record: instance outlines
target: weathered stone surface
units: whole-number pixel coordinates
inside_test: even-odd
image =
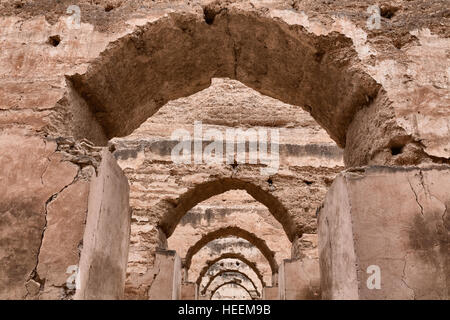
[[[284,260],[280,266],[279,272],[278,291],[278,299],[283,300],[317,300],[321,299],[320,282],[320,272],[318,259],[303,258],[305,259],[296,259]]]
[[[209,6],[210,12],[217,13],[220,8],[228,7],[216,15],[212,25],[207,25],[203,19],[204,10],[198,2],[190,4],[146,3],[139,5],[134,1],[125,1],[110,11],[104,12],[104,6],[87,4],[83,1],[75,1],[83,4],[80,27],[69,24],[72,18],[62,10],[63,3],[57,5],[58,9],[48,3],[30,1],[18,8],[10,8],[11,4],[2,4],[2,39],[7,50],[3,50],[4,74],[14,74],[15,78],[4,77],[5,90],[1,115],[5,119],[4,124],[18,123],[49,132],[58,132],[105,142],[104,135],[93,120],[93,114],[74,99],[69,84],[64,83],[64,74],[84,73],[88,64],[106,48],[108,43],[118,38],[126,42],[141,36],[140,31],[130,35],[137,25],[146,25],[140,29],[148,31],[152,22],[163,20],[164,14],[171,12],[182,13],[172,27],[172,36],[184,28],[182,20],[191,14],[193,18],[188,23],[208,32],[217,32],[217,36],[209,43],[230,43],[228,34],[221,29],[225,17],[232,38],[239,48],[237,76],[250,83],[259,75],[270,80],[272,74],[257,73],[267,69],[263,59],[251,73],[246,67],[247,47],[257,49],[247,44],[242,36],[233,38],[245,31],[256,35],[256,25],[268,18],[268,24],[279,18],[283,23],[276,22],[271,30],[282,29],[284,22],[295,29],[299,25],[309,31],[311,40],[318,36],[333,38],[332,32],[337,32],[352,40],[339,49],[357,56],[360,61],[354,65],[382,85],[388,101],[380,101],[380,115],[374,115],[376,121],[383,122],[382,126],[372,128],[372,143],[363,143],[365,134],[358,129],[366,127],[371,120],[364,121],[350,129],[353,133],[347,139],[350,145],[347,160],[350,165],[368,163],[415,163],[448,159],[447,132],[438,128],[446,128],[448,97],[444,94],[448,86],[448,62],[445,51],[449,44],[445,36],[448,32],[448,21],[442,1],[415,1],[396,5],[396,10],[389,19],[382,17],[380,29],[367,29],[367,8],[376,2],[370,1],[363,4],[349,0],[333,5],[304,2],[287,3],[280,1],[250,5],[244,1]],[[325,54],[331,47],[325,43],[318,47],[319,57],[333,61],[334,52]],[[25,80],[36,79],[39,74],[37,85],[31,90],[20,92]],[[252,87],[278,97],[283,93],[269,92],[263,83],[255,83]],[[320,123],[326,122],[315,105],[310,104],[311,110]],[[48,38],[57,34],[62,41],[55,47],[50,44]],[[390,147],[404,148],[405,156],[398,154],[390,155]],[[101,64],[113,59],[104,54],[94,64]],[[41,88],[46,88],[49,93],[43,101],[36,93],[42,92]],[[260,47],[259,53],[271,54],[271,47]],[[139,115],[142,123],[148,116],[151,108]],[[228,59],[222,51],[222,58],[233,65],[235,59]],[[252,17],[256,23],[245,23],[245,19]],[[179,50],[173,50],[178,51],[184,62],[187,55]],[[115,90],[116,94],[122,93],[123,99],[125,90]],[[312,58],[309,68],[318,63]],[[304,100],[299,105],[309,110]],[[49,24],[41,14],[54,23]],[[124,71],[131,72],[131,68],[124,67]],[[232,55],[232,50],[225,50],[227,54]],[[131,87],[133,82],[124,79]],[[282,63],[282,59],[270,59]],[[141,80],[138,84],[149,83]],[[224,41],[214,41],[222,37]],[[338,131],[346,129],[334,127]],[[48,70],[47,65],[55,66]],[[338,60],[344,56],[336,55]],[[17,105],[24,104],[18,110]],[[143,64],[146,58],[141,58]]]
[[[225,238],[218,240],[212,241],[209,245],[200,251],[193,261],[192,265],[188,272],[188,279],[199,283],[200,292],[203,293],[209,282],[220,272],[227,270],[233,270],[244,273],[255,285],[260,292],[265,282],[270,284],[273,272],[269,264],[262,254],[260,250],[247,241],[236,238]],[[245,261],[232,259],[219,259],[224,256],[235,255],[243,256],[255,266],[258,272],[252,271],[250,266]],[[203,278],[199,276],[203,271],[210,261],[217,261],[217,262],[209,267]],[[258,277],[262,277],[263,281]]]
[[[318,259],[318,253],[317,249],[318,245],[318,239],[317,234],[308,234],[304,233],[301,238],[297,238],[293,241],[291,249],[291,258],[294,259],[304,258],[305,257],[313,259]]]
[[[68,294],[73,295],[75,288],[68,288],[66,284],[71,274],[70,268],[78,265],[82,246],[82,242],[85,229],[85,224],[88,208],[89,182],[80,180],[70,185],[61,192],[56,199],[47,205],[46,226],[39,256],[39,263],[37,269],[37,273],[42,280],[45,281],[45,288],[40,295],[40,299],[54,299],[56,295],[64,299]]]
[[[352,115],[376,96],[379,88],[375,81],[362,70],[357,71],[356,52],[352,49],[350,40],[336,33],[321,37],[305,32],[304,28],[275,20],[270,17],[230,7],[217,13],[211,26],[207,24],[202,16],[189,14],[174,14],[142,27],[137,34],[122,38],[105,52],[109,59],[97,60],[85,75],[74,75],[71,79],[75,88],[87,101],[96,112],[102,112],[101,122],[108,137],[121,136],[128,134],[170,100],[195,93],[209,86],[212,75],[236,79],[265,94],[309,110],[340,146],[344,146],[346,129],[352,120]],[[114,81],[122,94],[105,86],[95,86],[101,82],[100,77],[108,82]],[[136,37],[142,39],[141,50],[132,44]],[[122,105],[128,105],[126,118]],[[326,96],[335,96],[333,104]],[[347,60],[349,64],[340,63],[339,59]],[[126,95],[132,88],[136,94]],[[164,58],[171,54],[170,63]],[[165,43],[165,47],[160,47],[159,43]],[[348,68],[353,62],[353,69]]]
[[[222,283],[215,288],[212,293],[212,296],[207,294],[206,296],[213,300],[253,300],[257,298],[255,294],[251,291],[243,284],[235,280],[232,280]]]
[[[272,186],[261,176],[270,193],[278,193],[285,201],[284,206],[293,211],[303,211],[308,219],[312,219],[310,232],[315,232],[315,210],[322,200],[328,185],[342,166],[342,156],[327,135],[307,113],[273,99],[263,96],[235,81],[224,79],[215,79],[211,87],[190,97],[173,101],[162,108],[130,136],[112,140],[119,163],[131,180],[131,202],[133,209],[133,219],[127,292],[137,292],[142,283],[148,283],[153,261],[151,254],[157,246],[166,247],[159,239],[160,231],[154,226],[162,223],[154,221],[165,209],[158,204],[160,198],[169,200],[169,209],[185,189],[181,184],[191,185],[201,183],[210,169],[216,175],[219,170],[228,169],[226,165],[198,166],[191,176],[186,176],[187,165],[174,165],[170,156],[170,151],[174,144],[170,142],[170,130],[182,128],[192,133],[195,118],[201,120],[206,131],[212,128],[222,130],[236,126],[248,127],[255,125],[265,128],[279,128],[281,144],[280,152],[280,177],[292,176],[284,188],[272,178]],[[247,231],[264,240],[275,255],[276,265],[291,257],[291,244],[281,224],[273,216],[268,209],[244,191],[230,190],[199,203],[183,215],[173,233],[167,240],[167,248],[174,250],[184,259],[190,248],[203,237],[225,228],[236,226]],[[245,252],[260,269],[267,284],[271,284],[273,277],[267,258],[247,246],[243,242],[229,241],[209,245],[194,255],[194,263],[188,271],[188,281],[196,281],[199,273],[207,261],[213,259],[224,252]],[[317,256],[316,245],[309,245],[301,249],[305,255]],[[252,109],[256,106],[271,117],[254,118]],[[233,113],[222,114],[226,108],[236,108],[240,116],[233,121]],[[149,170],[149,162],[159,166],[159,171]],[[259,176],[257,165],[250,173],[254,178]],[[231,175],[239,177],[242,169],[232,170]],[[298,189],[294,189],[296,176],[301,178]],[[292,195],[292,200],[287,200],[287,191]],[[176,219],[170,222],[174,227]],[[200,175],[199,169],[206,173]],[[301,148],[305,152],[296,152]],[[223,188],[218,184],[217,189]]]
[[[201,294],[210,280],[216,275],[224,270],[237,270],[246,274],[253,282],[256,285],[260,288],[266,286],[266,279],[262,277],[264,273],[259,266],[241,253],[229,252],[222,254],[219,256],[207,261],[198,276],[196,282],[199,286],[199,293]]]
[[[319,213],[319,245],[322,293],[324,299],[448,299],[449,276],[449,224],[447,210],[449,203],[450,173],[448,166],[425,166],[408,168],[392,167],[369,167],[342,173],[333,184]],[[381,284],[380,288],[372,288],[367,283],[372,282],[370,266],[379,266]]]
[[[149,121],[127,139],[110,141],[131,185],[132,221],[126,297],[146,299],[157,247],[187,251],[177,232],[185,231],[192,244],[211,230],[205,225],[197,235],[192,224],[176,227],[182,216],[197,212],[194,207],[207,198],[232,189],[246,191],[256,199],[246,203],[239,213],[257,219],[271,212],[277,221],[271,228],[265,223],[259,228],[245,226],[252,233],[269,233],[259,237],[270,243],[290,241],[293,247],[269,245],[277,261],[283,260],[290,249],[292,258],[318,257],[314,238],[317,227],[316,212],[336,174],[342,170],[342,145],[346,168],[364,165],[393,165],[448,164],[450,159],[449,40],[450,24],[445,0],[393,1],[381,4],[381,28],[370,29],[367,24],[369,6],[378,1],[343,0],[338,2],[298,1],[168,1],[124,0],[102,1],[79,0],[67,1],[0,1],[0,298],[71,298],[72,293],[64,284],[64,265],[75,261],[86,205],[86,185],[101,159],[99,152],[87,139],[97,145],[106,145],[109,138],[130,133],[152,115]],[[279,128],[281,163],[277,174],[270,177],[261,175],[259,166],[174,165],[169,159],[174,143],[169,134],[178,127],[191,131],[193,120],[202,120],[206,128]],[[444,279],[432,258],[429,264],[416,262],[425,257],[447,257],[441,252],[431,255],[427,244],[436,242],[433,237],[405,244],[394,231],[389,234],[394,248],[408,249],[403,261],[384,265],[393,275],[391,294],[409,298],[442,297]],[[379,189],[361,195],[357,201],[368,201],[375,211],[385,209],[376,199],[390,198],[391,183],[373,182]],[[446,213],[445,208],[413,181],[410,181],[422,209]],[[362,222],[357,234],[384,235],[385,223],[381,218],[367,226]],[[425,234],[437,224],[440,240],[447,224],[417,223],[416,229]],[[436,193],[448,189],[440,174],[428,178]],[[81,8],[80,24],[65,10],[73,3]],[[237,211],[221,220],[222,226],[233,224],[228,220],[239,216]],[[334,281],[351,291],[341,280],[349,276],[345,270]],[[267,206],[264,214],[252,206],[258,201]],[[397,283],[399,264],[404,268],[403,283]],[[61,229],[71,223],[71,233],[64,238]],[[343,212],[344,201],[329,200]],[[362,291],[352,297],[367,298],[373,295]],[[425,275],[430,287],[419,281],[419,273]],[[207,257],[211,252],[206,249],[196,255]],[[210,202],[200,210],[213,209]],[[405,183],[398,183],[403,195]],[[335,190],[331,194],[346,194]]]
[[[263,300],[278,300],[279,298],[278,287],[264,287],[263,290]]]
[[[33,278],[34,287],[45,278],[36,272],[39,262],[39,256],[47,224],[48,206],[60,196],[60,192],[74,181],[78,172],[78,167],[66,161],[56,151],[56,143],[34,136],[26,136],[22,130],[10,130],[0,132],[0,195],[0,212],[1,216],[0,223],[1,244],[0,249],[0,280],[0,298],[21,299],[31,296],[38,292],[35,288],[28,292],[25,283]]]
[[[223,271],[218,273],[212,278],[210,280],[202,291],[201,293],[212,298],[212,299],[221,297],[220,298],[224,299],[224,294],[219,291],[222,286],[225,286],[229,283],[234,283],[239,284],[239,287],[243,286],[248,293],[252,299],[261,299],[262,294],[261,292],[261,288],[258,288],[254,282],[244,273],[239,273],[241,272],[223,270]],[[227,294],[232,296],[236,299],[232,290],[228,290]]]
[[[181,296],[181,260],[175,251],[161,250],[157,250],[155,254],[155,265],[153,271],[153,280],[150,284],[150,287],[148,291],[148,300],[179,300]]]
[[[183,300],[197,300],[197,286],[195,283],[189,282],[184,282],[182,283],[181,284],[181,295],[180,299]]]
[[[76,291],[75,299],[120,299],[124,297],[126,270],[128,259],[130,232],[130,226],[129,187],[128,182],[122,171],[108,150],[104,149],[102,153],[102,159],[97,176],[92,179],[89,192],[89,199],[88,212],[83,240],[83,245],[79,265],[79,287]]]
[[[257,202],[247,194],[241,191],[230,191],[211,198],[190,210],[182,219],[174,233],[168,240],[168,247],[176,250],[184,260],[184,265],[188,270],[190,281],[195,281],[198,274],[208,260],[225,252],[239,252],[243,253],[260,267],[267,282],[271,283],[272,272],[277,272],[278,266],[281,261],[290,257],[290,242],[284,233],[282,227],[274,218],[266,208]]]

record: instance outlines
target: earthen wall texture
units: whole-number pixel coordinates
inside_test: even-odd
[[[0,2],[0,297],[24,299],[70,299],[74,292],[67,287],[67,267],[78,265],[88,205],[89,184],[101,160],[100,146],[106,146],[113,137],[129,135],[154,114],[161,120],[145,123],[142,135],[155,137],[150,141],[135,137],[109,143],[116,147],[115,154],[130,182],[132,215],[130,257],[128,283],[130,298],[144,298],[148,288],[141,287],[141,279],[152,270],[155,247],[170,245],[170,235],[176,236],[176,225],[169,219],[193,208],[182,195],[194,190],[209,190],[195,188],[211,181],[223,181],[224,190],[238,188],[262,197],[271,194],[266,204],[292,224],[281,224],[280,234],[296,244],[302,234],[315,234],[317,223],[315,212],[335,176],[344,166],[446,164],[450,160],[449,35],[449,19],[446,1],[433,0],[393,1],[343,1],[326,3],[314,1],[193,1],[58,1],[21,0]],[[172,144],[167,133],[178,127],[191,128],[193,120],[201,120],[210,127],[275,127],[280,129],[283,159],[280,169],[273,177],[261,176],[258,166],[173,166],[164,150]],[[368,29],[367,6],[380,4],[382,17],[380,29]],[[80,8],[80,21],[66,9],[75,4]],[[183,110],[186,115],[178,123],[168,121]],[[274,101],[250,92],[248,87],[281,101]],[[233,78],[246,85],[227,80],[217,80],[209,90],[213,78]],[[225,92],[238,96],[237,100],[227,100]],[[197,93],[190,101],[177,99]],[[260,113],[252,111],[255,105],[262,108]],[[209,101],[212,96],[219,96],[219,100]]]

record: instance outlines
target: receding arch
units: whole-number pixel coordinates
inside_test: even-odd
[[[259,92],[289,104],[299,106],[307,110],[341,147],[345,147],[347,130],[357,112],[372,102],[379,92],[380,86],[360,65],[352,40],[337,32],[321,35],[308,32],[303,26],[290,24],[259,11],[249,11],[225,6],[211,10],[216,13],[213,23],[206,23],[202,13],[172,13],[140,27],[110,44],[90,65],[85,73],[67,76],[76,92],[83,98],[93,115],[101,125],[107,138],[128,135],[168,101],[193,94],[208,87],[212,77],[226,77],[234,79]],[[86,137],[86,133],[81,131],[72,133],[77,138]]]
[[[249,242],[261,251],[261,252],[267,260],[271,268],[273,274],[278,272],[278,265],[275,259],[275,254],[267,245],[265,241],[257,237],[256,235],[236,226],[231,226],[218,229],[205,235],[198,241],[192,246],[189,249],[185,257],[184,266],[189,269],[194,255],[206,245],[210,242],[217,239],[226,237],[233,236],[247,240]]]
[[[211,276],[208,282],[203,289],[202,288],[201,294],[204,295],[211,284],[216,278],[224,274],[228,274],[233,273],[239,274],[243,276],[249,281],[251,282],[253,287],[259,296],[260,296],[260,294],[255,284],[251,278],[248,275],[241,271],[234,269],[223,269],[225,270],[221,270],[217,273],[215,275]]]
[[[216,287],[211,293],[211,295],[210,299],[211,301],[214,295],[217,291],[219,289],[224,286],[232,284],[242,287],[249,295],[252,300],[253,300],[253,298],[250,292],[245,286],[240,283],[236,281],[227,281],[229,282],[225,282]]]
[[[199,274],[198,278],[197,278],[196,282],[200,287],[201,281],[202,279],[210,268],[216,263],[222,260],[227,259],[235,259],[239,260],[244,263],[252,269],[258,277],[264,287],[266,285],[263,278],[261,271],[257,268],[256,263],[250,261],[241,254],[239,253],[225,253],[220,256],[212,260],[207,261],[206,265],[203,268]]]
[[[164,212],[159,224],[159,226],[168,238],[172,234],[182,217],[191,209],[198,204],[207,199],[216,195],[221,194],[230,190],[244,190],[256,200],[265,205],[273,216],[282,226],[289,240],[292,242],[296,236],[301,236],[302,232],[301,226],[297,225],[292,217],[279,199],[269,192],[263,189],[259,186],[250,182],[236,178],[222,178],[198,184],[181,195],[176,201],[176,203],[170,202],[165,202],[159,205],[155,210],[163,210]]]

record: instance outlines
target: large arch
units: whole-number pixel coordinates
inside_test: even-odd
[[[278,265],[274,257],[275,253],[268,247],[265,241],[259,238],[254,234],[236,226],[231,226],[229,227],[221,228],[205,235],[198,241],[194,245],[190,247],[186,255],[184,263],[184,268],[189,269],[191,264],[192,258],[198,251],[210,242],[217,239],[232,236],[238,237],[246,240],[258,248],[267,260],[270,266],[273,274],[278,272]]]
[[[221,284],[212,290],[210,299],[211,301],[214,295],[217,291],[219,289],[224,286],[232,284],[242,287],[249,295],[252,299],[253,301],[253,298],[249,290],[244,286],[240,283],[236,281],[229,281]]]
[[[223,269],[225,270],[221,270],[214,275],[210,277],[209,281],[201,291],[201,294],[204,295],[211,284],[216,278],[224,274],[228,274],[232,273],[239,274],[246,278],[249,282],[251,282],[253,287],[259,296],[260,294],[258,291],[256,284],[253,281],[248,275],[243,272],[240,271],[235,269]]]
[[[160,208],[154,208],[165,210],[158,225],[168,238],[172,234],[180,220],[188,211],[201,202],[211,197],[225,192],[231,190],[244,190],[256,200],[265,205],[278,222],[280,223],[285,231],[287,236],[291,242],[295,239],[296,235],[302,235],[301,226],[297,226],[292,217],[279,199],[269,192],[250,182],[235,178],[222,178],[205,182],[196,185],[187,191],[178,198],[176,204],[170,202],[166,202],[160,205]]]
[[[261,272],[257,267],[255,263],[250,261],[241,254],[237,253],[226,253],[212,260],[209,260],[203,268],[199,274],[199,275],[196,281],[197,285],[200,285],[202,279],[211,267],[212,266],[218,262],[225,259],[236,259],[241,261],[251,268],[256,274],[264,287],[266,285]]]
[[[222,7],[213,5],[207,10],[209,18],[195,13],[173,13],[140,27],[110,44],[83,74],[75,74],[67,77],[77,94],[82,97],[94,117],[102,127],[105,135],[102,140],[128,135],[168,101],[193,94],[209,86],[213,77],[226,77],[235,79],[263,94],[306,109],[342,148],[346,145],[347,132],[357,112],[374,101],[381,87],[361,66],[352,41],[342,34],[335,32],[320,36],[309,32],[301,25],[290,25],[278,18],[274,18],[257,11],[245,11],[231,7]],[[86,138],[86,129],[72,134],[77,138]],[[100,140],[88,136],[93,141]]]

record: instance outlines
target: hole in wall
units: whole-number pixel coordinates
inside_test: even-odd
[[[399,9],[399,7],[397,7],[389,5],[382,5],[380,9],[380,15],[385,18],[387,19],[391,19]]]
[[[210,8],[206,7],[203,10],[204,14],[204,18],[205,22],[209,25],[212,25],[214,21],[216,14],[216,12]]]
[[[60,44],[61,40],[61,37],[58,35],[53,35],[48,38],[48,43],[54,47],[56,47]]]
[[[224,8],[218,8],[211,6],[206,6],[204,7],[203,8],[204,18],[205,22],[209,25],[212,25],[217,14],[218,14],[223,10],[227,10]]]
[[[390,149],[392,155],[397,155],[402,153],[403,149],[404,146],[397,145],[395,146],[391,146]]]
[[[321,50],[319,52],[318,50],[315,54],[314,52],[314,58],[316,62],[320,63],[322,61],[323,57],[325,54],[325,52]]]
[[[324,182],[327,187],[330,187],[332,184],[334,180],[334,179],[326,177],[322,178],[323,183]]]
[[[109,12],[113,10],[114,8],[115,7],[111,4],[107,4],[104,8],[105,12]]]
[[[389,143],[388,145],[390,153],[394,156],[397,155],[401,154],[403,152],[406,145],[411,142],[411,137],[409,136],[400,136],[393,138]]]

